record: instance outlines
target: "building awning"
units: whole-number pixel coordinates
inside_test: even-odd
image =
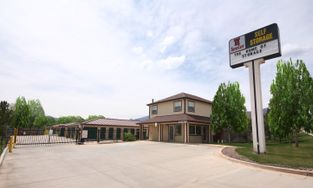
[[[176,114],[178,115],[173,115],[157,116],[141,122],[138,124],[143,124],[160,123],[172,123],[170,122],[176,123],[184,121],[188,122],[192,122],[209,124],[210,122],[210,118],[208,117],[194,115],[186,114]]]

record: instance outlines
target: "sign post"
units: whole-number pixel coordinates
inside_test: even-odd
[[[279,29],[276,23],[270,25],[256,30],[241,36],[234,38],[229,41],[229,49],[230,67],[235,68],[239,67],[244,65],[249,68],[250,87],[251,103],[251,116],[252,124],[253,146],[253,150],[259,154],[267,152],[266,151],[265,135],[264,126],[263,112],[262,101],[261,80],[260,73],[260,65],[266,62],[265,60],[281,56],[281,52],[279,36]]]

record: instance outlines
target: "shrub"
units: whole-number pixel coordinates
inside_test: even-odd
[[[122,140],[127,141],[135,141],[136,139],[135,134],[134,136],[131,132],[128,132],[124,133],[124,139]]]

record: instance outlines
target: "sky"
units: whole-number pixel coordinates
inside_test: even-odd
[[[313,1],[305,1],[239,0],[233,1],[193,0],[134,1],[102,0],[104,1],[82,0],[20,0],[0,0],[0,98],[13,104],[18,96],[23,96],[27,99],[39,99],[47,115],[56,117],[68,115],[79,115],[85,118],[92,113],[112,118],[136,118],[148,115],[148,108],[145,104],[182,92],[190,93],[212,101],[219,85],[223,82],[239,82],[241,90],[246,99],[246,107],[250,111],[250,92],[248,68],[242,67],[233,69],[229,66],[228,43],[230,39],[276,22],[280,30],[282,57],[268,60],[261,67],[261,76],[263,107],[267,107],[271,97],[270,86],[276,74],[276,64],[277,60],[301,59],[305,62],[310,73],[313,74]]]

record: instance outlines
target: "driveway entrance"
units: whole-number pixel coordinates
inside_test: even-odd
[[[24,187],[39,188],[63,188],[110,187],[205,187],[299,187],[303,188],[308,187],[313,188],[313,178],[297,175],[261,169],[240,164],[229,161],[220,156],[220,147],[216,147],[207,145],[195,145],[141,141],[136,142],[112,144],[58,145],[50,145],[47,147],[33,146],[18,148],[13,151],[14,153],[9,153],[0,169],[0,187],[9,187],[20,188]]]

